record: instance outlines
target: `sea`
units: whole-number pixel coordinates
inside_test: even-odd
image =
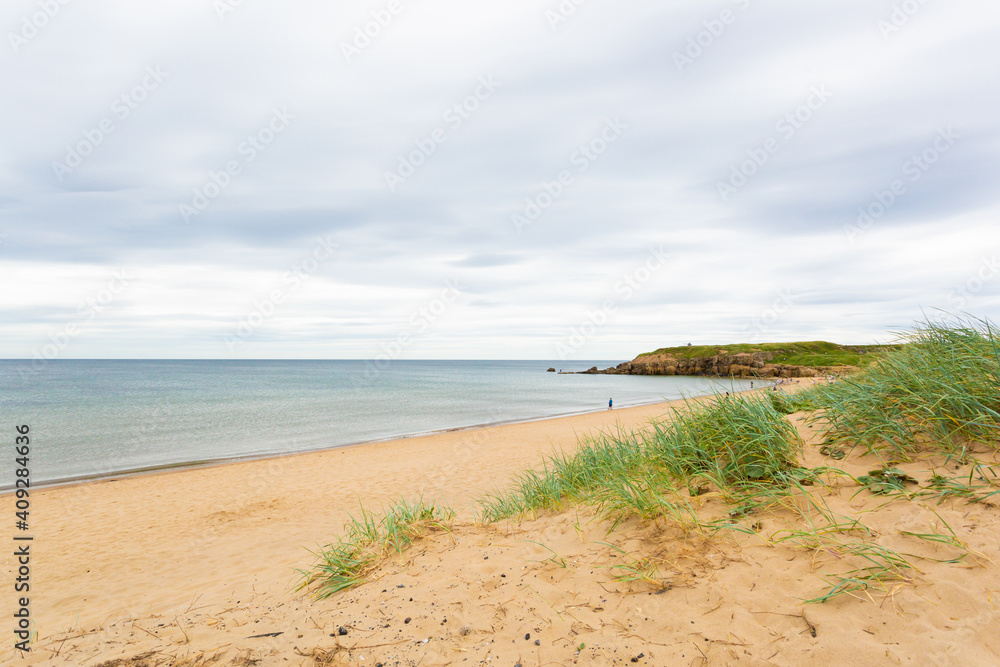
[[[749,388],[749,382],[706,378],[570,374],[594,366],[606,369],[619,361],[564,361],[166,360],[52,360],[42,364],[19,360],[0,360],[0,426],[10,447],[0,449],[0,491],[14,487],[16,426],[29,426],[31,442],[30,469],[32,486],[102,478],[159,469],[309,451],[477,426],[537,419],[607,409],[609,398],[619,408]],[[551,366],[567,374],[546,372]]]

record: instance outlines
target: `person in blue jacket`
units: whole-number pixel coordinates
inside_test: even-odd
[[[608,408],[609,410],[613,409],[613,400],[609,398]]]

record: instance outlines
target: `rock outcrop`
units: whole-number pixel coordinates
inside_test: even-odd
[[[728,354],[724,352],[715,356],[689,359],[678,359],[670,355],[662,354],[642,355],[631,361],[603,370],[594,367],[581,373],[588,374],[659,375],[708,376],[746,378],[788,378],[811,377],[820,375],[823,369],[816,369],[804,366],[770,363],[774,355],[769,352],[761,352]]]

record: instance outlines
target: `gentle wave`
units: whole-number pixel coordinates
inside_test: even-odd
[[[530,361],[397,361],[380,366],[368,361],[118,361],[58,360],[34,370],[28,361],[0,360],[0,410],[13,442],[14,424],[29,424],[33,435],[32,484],[108,476],[124,472],[208,462],[307,451],[444,430],[577,413],[605,408],[609,399],[624,407],[749,387],[749,383],[702,378],[586,375],[546,373],[548,367],[576,370],[613,365],[614,361],[560,362]],[[13,456],[2,457],[0,488],[12,487]]]

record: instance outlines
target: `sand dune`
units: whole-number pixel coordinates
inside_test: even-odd
[[[521,468],[538,465],[552,449],[574,449],[579,434],[617,426],[638,427],[667,409],[660,405],[395,441],[326,452],[53,489],[33,495],[37,526],[32,609],[41,636],[30,656],[16,657],[5,646],[4,661],[20,664],[121,665],[217,664],[222,665],[513,665],[886,664],[992,665],[1000,663],[1000,568],[1000,514],[988,504],[886,500],[844,483],[823,493],[832,511],[858,516],[889,546],[918,557],[919,571],[888,591],[841,596],[823,604],[801,604],[829,588],[819,574],[838,567],[837,556],[768,544],[788,523],[780,510],[741,521],[758,533],[686,534],[675,527],[627,521],[615,527],[586,508],[483,527],[474,523],[471,510],[475,497],[507,482]],[[308,551],[339,533],[346,514],[363,502],[368,506],[419,493],[451,503],[461,511],[451,530],[432,532],[410,550],[388,561],[368,583],[324,601],[293,591],[296,570],[312,564]],[[945,521],[972,553],[956,564],[956,548],[902,534],[937,532]],[[875,465],[854,454],[836,465],[858,475]],[[803,463],[813,466],[832,463],[807,443]],[[706,514],[729,508],[710,494],[700,501]],[[651,580],[621,581],[622,576],[644,572],[652,562],[658,568]],[[902,467],[919,479],[931,469],[926,460]],[[816,437],[793,416],[808,443]]]

